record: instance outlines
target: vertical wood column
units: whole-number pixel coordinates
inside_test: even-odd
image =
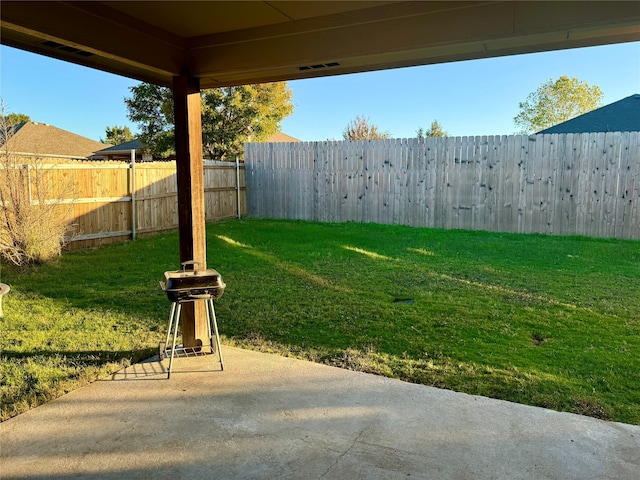
[[[206,269],[206,242],[202,142],[201,106],[199,80],[183,75],[173,79],[175,139],[178,193],[178,206],[180,262],[194,260],[201,263],[196,268]],[[208,344],[206,312],[204,301],[184,304],[182,310],[182,323],[183,343],[185,347],[196,347]]]

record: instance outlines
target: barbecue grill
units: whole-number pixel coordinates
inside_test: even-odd
[[[200,262],[191,261],[181,263],[182,270],[164,272],[165,281],[161,283],[161,287],[166,293],[170,301],[180,303],[189,302],[202,299],[202,295],[210,296],[214,300],[219,299],[222,295],[226,286],[218,272],[214,269],[195,270],[195,266]],[[185,268],[190,265],[194,267],[191,271]]]
[[[224,367],[220,347],[219,337],[213,301],[219,299],[222,295],[226,286],[218,272],[214,269],[197,270],[196,266],[200,262],[193,261],[181,262],[182,270],[164,272],[165,281],[161,281],[160,285],[172,303],[165,342],[159,345],[160,361],[169,356],[170,360],[167,378],[170,378],[174,356],[194,356],[217,352],[222,370]],[[206,306],[207,326],[209,341],[209,346],[186,347],[182,345],[176,345],[179,324],[183,303],[204,301]],[[171,348],[168,348],[171,341]]]

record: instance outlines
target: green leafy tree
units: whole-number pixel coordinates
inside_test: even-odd
[[[293,113],[292,93],[285,82],[278,82],[201,90],[202,106],[203,149],[210,157],[223,160],[243,153],[244,142],[264,140],[279,130],[282,120]],[[125,99],[129,118],[140,126],[142,142],[157,156],[164,156],[174,152],[174,122],[172,93],[170,89],[142,83],[131,88],[132,97]]]
[[[421,127],[416,131],[417,138],[436,137],[446,137],[449,135],[448,132],[444,131],[442,127],[437,120],[434,120],[431,125],[430,129],[425,130]]]
[[[274,83],[256,84],[205,90],[203,97],[203,146],[209,157],[223,159],[243,154],[243,143],[251,141],[263,141],[278,131],[282,120],[293,113],[292,92],[283,81]]]
[[[526,134],[542,130],[598,108],[602,105],[603,93],[597,85],[592,87],[576,78],[570,78],[565,75],[556,80],[551,79],[543,84],[534,92],[530,93],[525,101],[519,103],[520,112],[514,119],[515,125],[521,128],[520,132]]]
[[[104,139],[100,138],[100,142],[109,144],[114,145],[118,145],[130,141],[134,139],[134,137],[129,128],[130,127],[125,126],[121,127],[117,125],[112,126],[114,127],[105,127],[105,132],[106,138]]]
[[[31,120],[29,116],[25,114],[19,113],[10,113],[5,116],[3,121],[8,125],[17,125],[23,123],[30,122]]]
[[[173,98],[171,89],[147,83],[142,83],[129,88],[133,96],[125,99],[129,119],[138,124],[140,132],[139,137],[141,141],[155,157],[165,157],[175,152],[174,116],[173,111]]]
[[[343,132],[343,140],[377,140],[390,138],[391,134],[388,132],[383,132],[374,124],[370,123],[367,118],[356,116],[356,118],[350,122],[345,128]]]

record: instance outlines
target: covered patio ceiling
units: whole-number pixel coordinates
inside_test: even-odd
[[[201,88],[315,77],[392,68],[640,40],[640,3],[631,1],[565,2],[445,1],[130,1],[38,2],[3,0],[1,8],[1,42],[6,45],[164,86],[171,86],[173,77],[185,74],[198,80]]]

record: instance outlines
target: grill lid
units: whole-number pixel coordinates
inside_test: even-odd
[[[214,269],[204,269],[206,270],[194,271],[168,271],[164,273],[166,289],[171,290],[216,287],[224,285],[220,274]]]
[[[164,272],[165,281],[161,282],[161,286],[168,294],[173,293],[181,296],[198,295],[196,294],[206,293],[213,294],[217,299],[221,296],[226,286],[217,270],[211,269],[196,270],[195,267],[200,262],[190,261],[182,263],[182,270]],[[185,269],[189,265],[193,265],[194,269],[190,270]]]

